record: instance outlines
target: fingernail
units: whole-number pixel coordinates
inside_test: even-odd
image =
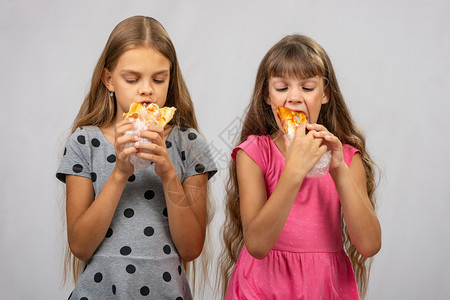
[[[139,148],[139,142],[136,142],[135,145],[136,148]]]

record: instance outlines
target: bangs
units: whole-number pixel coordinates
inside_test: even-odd
[[[316,53],[311,53],[311,49],[305,49],[299,45],[292,44],[282,49],[278,53],[274,53],[269,61],[267,77],[285,77],[306,78],[310,78],[316,76],[324,76],[325,72],[324,63]]]

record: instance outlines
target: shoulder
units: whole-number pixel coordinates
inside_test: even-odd
[[[343,154],[345,163],[349,166],[355,154],[360,152],[360,150],[348,144],[343,144]]]
[[[270,145],[270,136],[262,135],[263,136],[249,135],[245,141],[234,148],[231,154],[232,159],[236,162],[236,156],[239,150],[242,150],[248,154],[252,158],[259,153],[262,154],[264,150],[268,148]]]
[[[90,137],[97,137],[101,133],[100,129],[96,126],[83,126],[76,128],[74,132],[69,137],[68,141],[72,141],[76,140],[77,141],[81,144],[85,144],[87,139]]]
[[[192,145],[197,144],[206,144],[206,138],[195,129],[193,128],[189,128],[174,126],[170,135],[172,137],[173,137],[174,142],[178,142],[184,144],[188,144]]]
[[[196,130],[192,128],[180,128],[175,126],[165,144],[168,145],[167,141],[170,143],[169,145],[177,150],[180,158],[186,169],[186,177],[200,173],[208,173],[208,178],[210,178],[217,172],[217,168],[210,150],[209,144],[204,136]]]

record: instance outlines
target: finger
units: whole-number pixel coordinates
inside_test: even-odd
[[[116,142],[116,146],[122,146],[128,143],[135,143],[140,138],[136,135],[135,135],[129,134],[131,135],[122,135],[118,137],[117,136]]]
[[[131,154],[139,152],[137,151],[139,150],[135,147],[129,147],[124,149],[118,153],[119,159],[125,159],[131,155]]]
[[[155,163],[156,164],[160,164],[163,160],[164,158],[161,156],[154,154],[156,153],[138,152],[137,155],[141,158],[147,160],[148,160]]]
[[[334,137],[334,135],[327,131],[317,131],[315,130],[314,129],[313,134],[315,138],[319,138]]]
[[[136,130],[133,125],[132,122],[126,122],[121,124],[119,123],[117,124],[116,129],[116,136],[122,136],[125,132],[130,131],[136,131]]]
[[[137,142],[134,144],[134,148],[135,147],[140,151],[154,152],[157,151],[159,152],[157,148],[159,146],[153,143],[143,142]]]
[[[133,118],[128,118],[124,119],[120,121],[115,124],[116,129],[125,125],[131,124],[135,121],[134,120]]]
[[[159,133],[151,131],[144,131],[140,132],[140,137],[144,138],[155,144],[161,145],[163,140],[163,139]]]
[[[305,136],[306,134],[306,123],[302,123],[297,127],[295,135],[296,137],[299,136]]]
[[[328,149],[328,148],[324,143],[323,145],[319,147],[320,158]]]
[[[307,124],[306,128],[309,130],[321,131],[325,131],[328,132],[327,128],[324,126],[320,124],[314,123],[316,124]]]
[[[146,127],[148,127],[147,130],[150,131],[155,132],[161,135],[163,134],[164,130],[164,128],[158,125],[151,125],[151,124]]]

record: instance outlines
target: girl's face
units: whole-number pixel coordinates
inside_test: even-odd
[[[306,114],[308,122],[312,124],[316,123],[318,118],[321,106],[329,101],[323,82],[323,77],[319,76],[308,78],[283,77],[272,77],[269,79],[268,90],[269,97],[265,100],[267,104],[271,105],[275,119],[277,120],[276,107],[279,106],[287,107],[294,111],[302,112]]]
[[[140,47],[126,51],[121,55],[115,67],[112,71],[105,69],[102,77],[102,81],[109,90],[114,92],[117,100],[117,115],[120,119],[123,113],[128,111],[130,106],[133,102],[148,103],[154,103],[163,108],[166,101],[170,78],[170,70],[171,64],[169,60],[159,52],[149,47]]]

